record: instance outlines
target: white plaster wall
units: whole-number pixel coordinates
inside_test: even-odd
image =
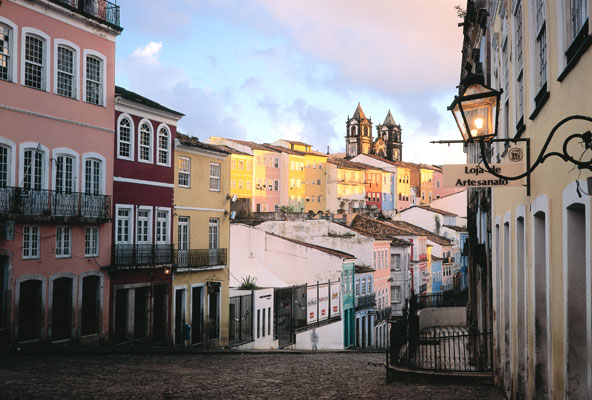
[[[466,307],[444,307],[440,308],[429,308],[418,311],[420,330],[426,328],[433,327],[454,326],[463,327],[467,325],[466,320]]]
[[[296,341],[295,348],[298,350],[313,350],[313,335],[316,335],[317,344],[316,350],[335,350],[344,348],[344,342],[343,340],[344,332],[343,319],[326,325],[324,325],[296,334]]]
[[[439,199],[434,199],[431,204],[432,207],[451,212],[457,214],[457,215],[466,219],[467,215],[467,190],[443,197]],[[457,220],[457,226],[459,223]]]

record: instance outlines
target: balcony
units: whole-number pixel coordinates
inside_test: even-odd
[[[387,308],[379,309],[375,310],[377,322],[384,321],[389,319],[391,315],[391,308],[389,307],[385,307]]]
[[[356,297],[355,300],[355,309],[358,310],[370,308],[372,309],[375,307],[376,301],[374,293],[369,295],[367,295]]]
[[[111,217],[111,196],[87,194],[75,192],[67,193],[48,190],[31,190],[13,187],[0,188],[0,218],[14,220],[21,222],[40,222],[99,223],[108,221]]]
[[[106,0],[49,0],[54,3],[59,4],[72,11],[75,11],[83,15],[108,24],[120,30],[120,7],[116,4]]]
[[[202,268],[221,265],[228,265],[227,249],[190,249],[188,250],[175,250],[175,256],[174,263],[177,268]]]
[[[114,244],[112,254],[112,266],[119,267],[146,267],[160,265],[173,264],[173,246],[169,244]]]

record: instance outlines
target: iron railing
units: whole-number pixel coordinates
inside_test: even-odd
[[[204,267],[222,265],[228,265],[227,249],[223,248],[219,248],[217,249],[200,249],[176,250],[174,256],[174,264],[179,268]]]
[[[253,294],[252,294],[230,297],[229,304],[229,342],[230,346],[234,346],[253,341],[254,337],[253,332],[253,309],[254,305],[253,300]],[[264,323],[263,330],[267,329]]]
[[[376,300],[374,294],[370,294],[372,295],[367,295],[363,296],[355,297],[355,309],[357,310],[369,308],[374,308],[376,304]]]
[[[452,333],[435,330],[417,335],[409,334],[397,324],[402,322],[395,322],[391,330],[391,345],[389,351],[389,364],[410,369],[439,371],[444,372],[491,372],[493,363],[492,350],[492,332],[478,333],[468,333],[464,332]]]
[[[105,0],[49,0],[53,2],[60,4],[73,11],[77,11],[83,14],[118,27],[120,27],[120,7],[115,3]]]
[[[461,292],[452,290],[433,294],[415,296],[411,299],[416,299],[417,305],[417,309],[448,307],[459,307],[466,306],[468,298],[466,290]]]
[[[391,309],[390,307],[386,307],[375,311],[376,315],[376,318],[377,322],[383,321],[389,319],[391,315]]]
[[[144,266],[172,264],[173,262],[173,246],[169,244],[116,244],[113,246],[112,263],[113,266],[139,267]]]
[[[111,196],[90,194],[75,192],[68,193],[49,190],[33,190],[16,187],[2,187],[0,191],[0,215],[13,217],[18,220],[34,220],[40,218],[67,218],[90,219],[105,221],[111,219]]]

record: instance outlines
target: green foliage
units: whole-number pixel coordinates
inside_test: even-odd
[[[243,278],[241,284],[238,288],[240,290],[256,290],[260,288],[256,285],[256,282],[257,278],[249,275],[247,275],[247,276]]]
[[[465,9],[464,9],[459,5],[454,6],[454,8],[456,11],[458,17],[462,19],[464,19],[465,18],[467,13]]]

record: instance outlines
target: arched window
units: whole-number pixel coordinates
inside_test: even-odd
[[[165,126],[161,126],[158,133],[158,155],[157,164],[161,165],[170,166],[170,135],[168,130]]]
[[[0,145],[0,188],[4,188],[11,185],[11,178],[10,180],[11,174],[11,150],[8,146]]]
[[[85,190],[84,188],[86,194],[97,195],[101,194],[102,180],[102,176],[101,169],[102,171],[101,160],[90,158],[85,160]]]
[[[60,155],[55,159],[56,167],[55,182],[54,189],[59,193],[70,193],[74,192],[75,184],[75,170],[76,166],[75,160],[73,157],[66,155]]]
[[[139,132],[139,141],[138,160],[142,162],[152,163],[152,127],[148,121],[143,121],[145,122],[141,122]]]
[[[133,129],[133,123],[129,117],[125,116],[120,118],[118,125],[118,144],[117,157],[123,159],[133,160],[133,140],[134,136]]]
[[[14,57],[13,52],[14,45],[13,44],[13,38],[14,32],[8,25],[0,23],[0,80],[12,81],[13,75],[12,67],[13,67],[12,61],[13,62],[12,58]]]

